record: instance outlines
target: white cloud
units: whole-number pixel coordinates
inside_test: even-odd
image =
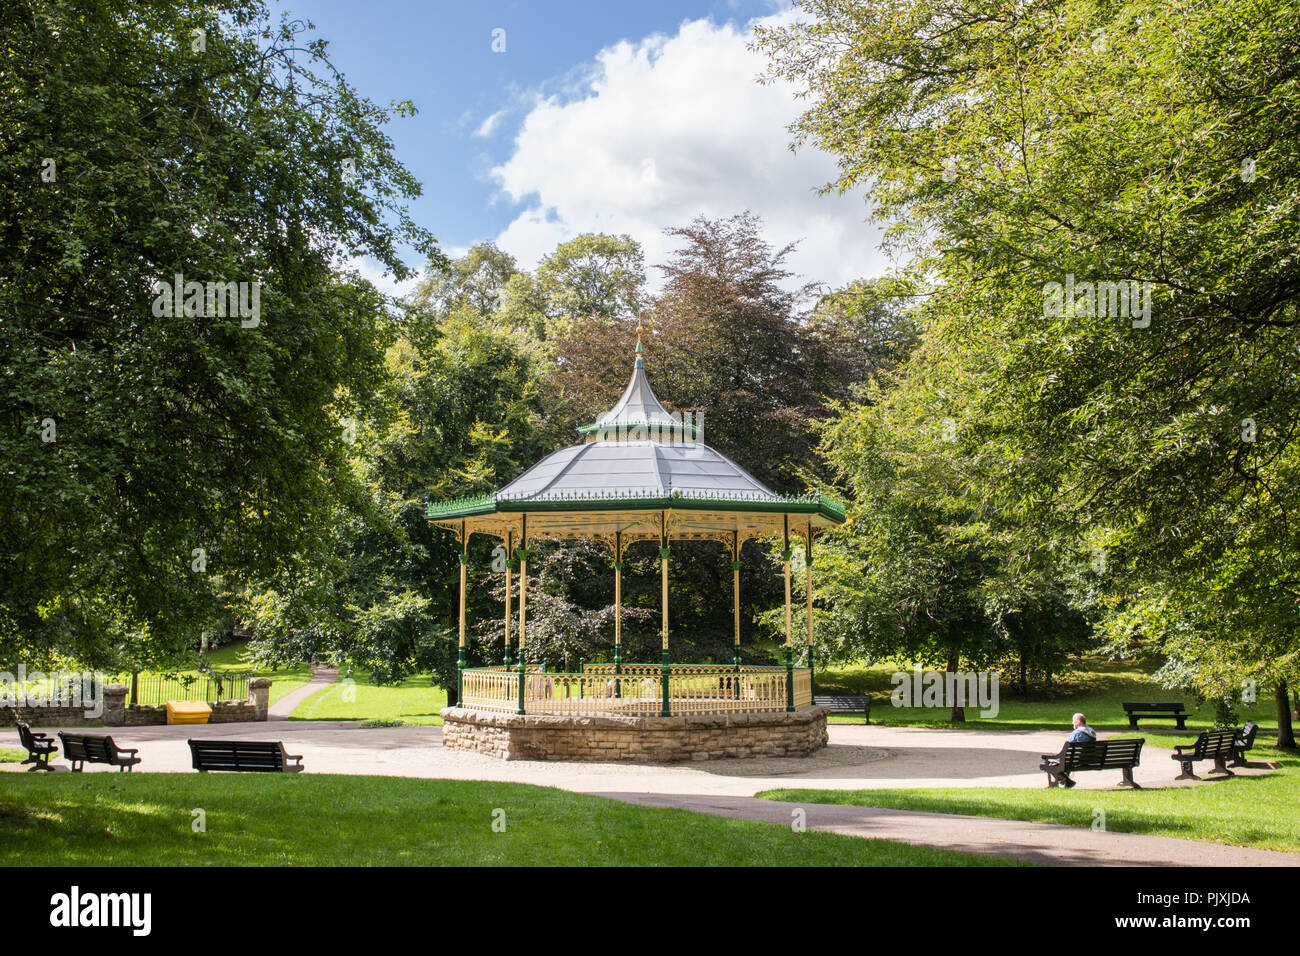
[[[750,30],[700,20],[684,22],[674,36],[655,35],[636,42],[623,41],[599,52],[578,89],[565,96],[538,96],[520,126],[511,157],[490,172],[505,196],[525,209],[497,236],[497,243],[530,268],[559,242],[584,232],[628,233],[643,244],[648,264],[664,263],[675,244],[663,234],[664,227],[685,225],[698,215],[722,218],[747,209],[763,217],[767,240],[775,246],[802,240],[787,264],[805,279],[836,284],[885,271],[889,261],[878,249],[880,231],[864,221],[868,212],[861,195],[817,195],[816,189],[836,175],[832,158],[809,147],[792,154],[788,127],[802,107],[786,84],[759,85],[755,78],[766,66],[763,56],[746,48]],[[659,282],[659,271],[651,269],[651,282]],[[761,23],[790,17],[782,13]]]
[[[391,273],[387,272],[385,266],[377,260],[370,257],[354,257],[347,260],[345,264],[347,268],[354,269],[365,279],[369,280],[379,291],[394,296],[401,297],[413,292],[422,277],[417,275],[399,282]]]
[[[486,117],[474,132],[474,136],[480,138],[490,138],[498,128],[507,111],[503,109],[495,112]]]

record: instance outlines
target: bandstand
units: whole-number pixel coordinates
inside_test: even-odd
[[[703,441],[698,422],[669,413],[654,396],[646,378],[640,326],[631,380],[617,404],[595,423],[578,429],[584,442],[555,451],[493,495],[428,505],[427,519],[456,535],[460,546],[459,705],[443,709],[445,746],[479,751],[506,758],[687,760],[732,756],[804,756],[826,744],[826,711],[813,706],[813,545],[820,531],[844,521],[844,507],[823,495],[780,496]],[[612,662],[586,665],[579,673],[556,673],[526,662],[529,558],[537,541],[590,538],[608,545],[613,566],[615,607]],[[731,664],[672,664],[667,580],[673,540],[716,540],[731,553],[734,648]],[[785,592],[784,665],[742,665],[740,650],[740,563],[742,544],[756,538],[780,541]],[[497,538],[505,548],[505,639],[500,666],[466,667],[466,607],[469,542],[474,533]],[[661,586],[661,662],[625,662],[622,657],[622,571],[628,547],[645,541],[658,543]],[[804,553],[808,667],[796,667],[793,660],[792,559],[796,543]],[[517,630],[512,605],[516,562],[518,590]]]

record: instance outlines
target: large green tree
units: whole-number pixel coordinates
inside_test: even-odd
[[[1248,677],[1283,687],[1295,674],[1300,587],[1296,430],[1300,420],[1300,354],[1296,347],[1300,203],[1300,21],[1287,0],[1182,0],[1117,4],[1095,0],[1008,4],[986,0],[807,0],[801,23],[760,32],[758,44],[772,56],[773,72],[803,87],[810,101],[794,132],[838,156],[840,189],[871,184],[876,213],[892,221],[891,241],[916,255],[913,271],[931,280],[925,345],[908,368],[909,389],[929,426],[947,416],[961,422],[958,452],[969,494],[1054,546],[1107,554],[1109,604],[1118,644],[1163,648],[1191,666],[1175,668],[1192,688],[1215,694]],[[1279,705],[1283,741],[1289,741],[1289,712]]]
[[[227,593],[272,570],[289,571],[318,552],[352,483],[340,421],[368,402],[383,380],[383,355],[394,325],[383,298],[369,283],[338,265],[351,256],[372,255],[399,278],[407,274],[397,250],[408,243],[436,256],[430,236],[410,222],[401,205],[419,186],[394,158],[383,124],[410,106],[378,107],[356,93],[328,62],[324,43],[287,18],[275,22],[257,0],[80,3],[15,0],[0,7],[0,384],[6,421],[0,437],[0,657],[30,660],[62,653],[104,667],[172,660],[225,608]],[[243,283],[242,311],[218,308],[210,291],[185,295],[180,310],[159,284],[181,275],[185,283]]]

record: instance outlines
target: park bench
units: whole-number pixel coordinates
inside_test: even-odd
[[[1241,733],[1241,729],[1227,728],[1202,732],[1193,745],[1176,745],[1172,759],[1180,762],[1182,772],[1175,779],[1200,779],[1193,771],[1193,762],[1210,759],[1214,761],[1213,771],[1231,776],[1235,774],[1226,766],[1226,761],[1234,756],[1238,738]]]
[[[1177,729],[1185,729],[1186,712],[1183,702],[1126,702],[1122,705],[1128,717],[1130,729],[1139,729],[1138,719],[1171,718],[1175,720]]]
[[[1233,750],[1233,760],[1230,766],[1247,766],[1245,754],[1252,749],[1257,731],[1257,725],[1252,721],[1246,721],[1235,742]]]
[[[864,723],[869,724],[869,719],[871,704],[871,697],[864,695],[829,695],[825,696],[814,696],[813,701],[814,706],[829,708],[831,714],[862,714],[864,718]]]
[[[198,771],[281,772],[294,773],[302,771],[302,755],[288,755],[282,742],[254,741],[208,740],[190,739],[188,742],[191,750],[193,768]],[[291,765],[289,761],[298,762]]]
[[[138,749],[121,748],[116,745],[111,736],[91,735],[60,732],[58,735],[63,747],[64,757],[70,761],[74,772],[82,772],[86,762],[114,765],[119,766],[119,772],[128,771],[142,760],[137,755]]]
[[[1118,769],[1122,772],[1122,784],[1137,789],[1142,789],[1134,780],[1132,771],[1140,762],[1140,755],[1145,739],[1126,739],[1089,742],[1067,743],[1059,754],[1042,756],[1043,762],[1039,768],[1048,774],[1048,787],[1053,788],[1062,785],[1068,788],[1076,785],[1069,775],[1080,771]]]
[[[41,769],[48,771],[54,769],[49,766],[49,757],[58,751],[52,739],[46,734],[32,731],[26,723],[17,723],[21,745],[28,751],[29,757],[21,762],[23,764],[34,763],[29,772]]]

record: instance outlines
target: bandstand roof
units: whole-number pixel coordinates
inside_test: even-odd
[[[649,387],[639,341],[632,377],[617,404],[591,425],[578,429],[587,442],[556,450],[497,492],[476,498],[428,504],[426,517],[437,526],[465,533],[485,533],[524,547],[530,541],[563,538],[600,538],[621,546],[647,539],[713,539],[736,545],[751,538],[789,533],[804,536],[844,521],[844,506],[823,495],[785,496],[775,493],[726,456],[700,441],[698,427],[667,411]]]

